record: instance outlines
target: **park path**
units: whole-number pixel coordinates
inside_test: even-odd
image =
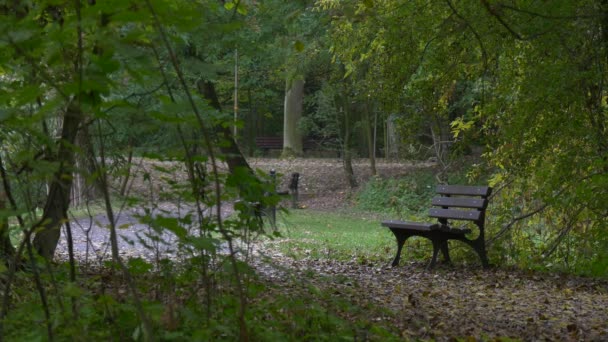
[[[281,254],[275,246],[260,242],[254,245],[249,259],[260,276],[270,284],[282,284],[274,290],[283,292],[302,291],[313,286],[366,309],[366,319],[398,331],[404,339],[430,339],[448,341],[455,337],[472,337],[490,340],[500,337],[507,337],[529,341],[545,340],[574,341],[608,341],[608,281],[549,274],[529,273],[515,270],[495,269],[486,270],[475,267],[457,266],[429,271],[420,263],[410,263],[394,268],[384,265],[309,259],[295,260]],[[179,258],[175,236],[165,232],[161,237],[164,242],[151,249],[144,245],[153,245],[152,239],[145,234],[155,234],[147,225],[140,223],[137,217],[143,210],[132,209],[121,213],[117,222],[121,256],[127,258],[140,257],[150,261],[155,259],[157,250],[164,257]],[[75,255],[81,262],[100,263],[111,259],[110,251],[108,221],[104,214],[91,218],[72,220]],[[182,209],[165,202],[153,214],[169,212],[178,215]],[[67,244],[63,233],[57,252],[59,259],[67,259]],[[232,211],[231,206],[225,205],[222,214],[228,216]]]
[[[279,251],[262,249],[260,256],[255,263],[257,269],[272,284],[281,284],[280,291],[301,291],[312,286],[364,308],[364,319],[378,323],[397,331],[406,340],[424,340],[453,341],[463,337],[473,341],[495,340],[507,337],[517,340],[537,341],[608,341],[608,281],[549,274],[530,273],[516,270],[494,269],[485,270],[477,267],[455,266],[427,271],[422,263],[410,263],[396,267],[375,264],[363,265],[353,262],[308,259],[296,260],[283,256]]]
[[[144,208],[130,208],[117,213],[116,225],[117,229],[119,254],[124,258],[142,258],[149,261],[155,260],[158,254],[165,258],[178,259],[177,236],[166,230],[159,234],[147,224],[141,223],[139,217],[145,213]],[[76,218],[70,220],[74,245],[74,254],[77,259],[86,264],[91,263],[101,263],[111,260],[111,253],[109,220],[105,214],[97,214],[92,217]],[[166,202],[155,205],[150,211],[150,216],[162,215],[168,217],[182,217],[188,212],[192,212],[192,206],[180,206]],[[68,259],[67,235],[63,226],[55,257],[61,260]],[[222,206],[222,215],[225,219],[234,212],[231,204],[227,203]],[[215,207],[204,210],[204,215],[215,216]]]
[[[426,271],[423,264],[410,263],[394,268],[383,265],[362,265],[355,262],[342,262],[310,259],[294,260],[279,253],[276,248],[260,243],[255,245],[252,262],[259,275],[270,284],[280,284],[273,291],[290,292],[304,291],[312,286],[364,308],[367,319],[395,330],[406,340],[416,339],[446,341],[469,336],[483,340],[505,337],[529,341],[608,341],[608,281],[503,269],[485,270],[473,267],[457,266]],[[347,198],[339,163],[326,161],[275,161],[255,160],[252,165],[264,170],[273,168],[286,175],[290,172],[301,172],[302,178],[303,207],[319,210],[333,210],[343,205]],[[72,220],[76,255],[82,262],[86,258],[88,245],[90,262],[110,260],[108,221],[103,214],[92,219]],[[142,210],[130,209],[122,214],[117,222],[119,237],[120,250],[123,257],[141,257],[153,261],[155,253],[140,242],[151,243],[149,226],[140,223],[136,216]],[[397,164],[384,163],[379,165],[380,175],[394,176],[425,165]],[[162,237],[168,244],[159,244],[158,249],[164,256],[177,257],[173,235],[166,233]],[[57,253],[59,258],[67,258],[67,244],[63,233]],[[361,163],[354,165],[362,180],[367,178],[367,165]],[[179,211],[174,204],[162,203],[158,208],[177,215]],[[231,206],[224,205],[223,216],[231,214]]]

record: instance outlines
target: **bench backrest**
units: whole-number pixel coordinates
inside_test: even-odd
[[[473,221],[483,230],[485,218],[485,213],[488,203],[488,198],[492,191],[492,187],[482,186],[442,185],[438,185],[435,192],[440,195],[433,198],[432,203],[434,207],[429,210],[429,217],[438,218],[439,222],[444,225],[448,225],[448,220],[458,220]]]
[[[255,139],[255,143],[258,148],[267,149],[282,149],[283,147],[283,137],[256,137]]]

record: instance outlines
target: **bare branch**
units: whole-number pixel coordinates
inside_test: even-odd
[[[580,207],[576,212],[570,219],[568,223],[555,240],[552,245],[549,249],[542,253],[543,258],[547,258],[553,254],[565,236],[571,231],[574,226],[576,219],[582,211],[584,207]]]
[[[501,25],[509,31],[509,33],[517,39],[520,40],[525,40],[522,36],[511,28],[506,22],[496,11],[488,2],[487,0],[482,0],[481,2],[489,13],[498,20]]]
[[[531,11],[520,8],[502,3],[497,3],[496,5],[502,8],[507,9],[512,11],[526,14],[535,17],[554,20],[566,20],[585,19],[589,19],[603,17],[599,14],[597,15],[589,14],[583,15],[561,16],[553,16]]]

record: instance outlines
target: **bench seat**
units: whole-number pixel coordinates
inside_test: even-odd
[[[446,225],[442,225],[437,223],[427,223],[411,222],[395,220],[386,220],[381,222],[381,225],[388,228],[401,229],[411,230],[428,231],[437,231],[450,232],[456,234],[468,234],[472,232],[471,229],[465,228],[454,228]]]
[[[417,222],[411,222],[396,220],[386,220],[381,222],[382,226],[389,228],[396,238],[397,242],[397,253],[392,264],[394,266],[398,265],[404,242],[411,236],[418,236],[430,239],[433,245],[433,256],[428,267],[434,267],[440,249],[446,262],[450,262],[448,246],[448,240],[456,240],[466,243],[476,251],[479,256],[484,267],[488,267],[488,262],[485,247],[485,213],[488,203],[488,199],[492,189],[486,186],[439,185],[435,191],[439,196],[433,198],[428,214],[429,217],[438,219],[435,223]],[[479,229],[479,235],[474,239],[469,239],[466,235],[472,232],[470,228],[452,226],[452,221],[464,221],[473,222]]]

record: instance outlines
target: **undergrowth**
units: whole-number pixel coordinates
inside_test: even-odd
[[[162,341],[233,341],[239,339],[239,326],[236,315],[240,305],[228,270],[221,265],[227,260],[219,258],[212,273],[206,276],[212,283],[202,282],[200,260],[191,260],[181,265],[168,260],[163,261],[164,265],[161,270],[155,270],[152,264],[140,259],[130,264],[130,271],[137,281],[139,291],[142,295],[144,308],[152,321],[155,335]],[[304,340],[327,341],[380,340],[397,340],[389,328],[368,322],[366,318],[367,309],[335,296],[330,292],[311,285],[307,286],[268,283],[262,280],[253,269],[241,263],[249,303],[245,318],[250,339],[256,341],[299,341]],[[143,331],[133,303],[124,285],[111,267],[92,270],[79,268],[80,279],[77,283],[70,282],[67,264],[59,264],[53,275],[53,285],[47,287],[49,293],[62,294],[49,303],[48,309],[53,318],[54,336],[56,340],[86,341],[97,340],[141,340]],[[45,315],[37,297],[35,287],[28,279],[28,275],[19,273],[16,280],[13,311],[4,321],[4,337],[6,341],[41,341],[47,338],[46,326],[36,323],[44,320]],[[47,273],[43,279],[46,284],[52,283]],[[193,281],[199,285],[193,287]]]
[[[356,200],[356,207],[361,210],[375,212],[391,214],[399,218],[413,218],[424,217],[429,206],[430,201],[435,194],[435,189],[438,184],[434,169],[414,170],[406,176],[397,179],[393,178],[386,179],[379,177],[372,177],[362,188],[357,195]],[[448,181],[449,184],[469,184],[467,177],[467,169],[462,169],[450,175]]]
[[[568,226],[568,221],[563,220],[565,213],[555,211],[551,206],[533,215],[527,216],[527,212],[532,212],[543,203],[533,199],[529,193],[514,187],[514,189],[495,189],[495,196],[491,197],[486,219],[486,237],[490,261],[497,265],[547,272],[555,272],[596,277],[608,277],[608,239],[604,233],[607,222],[606,219],[597,221],[584,221],[576,226]],[[356,198],[355,210],[385,214],[387,218],[423,222],[430,222],[427,213],[437,185],[433,169],[415,171],[398,179],[386,179],[376,176],[363,186]],[[449,184],[470,184],[481,185],[490,184],[487,174],[477,174],[475,182],[467,177],[476,172],[467,172],[470,168],[462,167],[450,175]],[[467,260],[474,261],[475,257],[467,247],[452,241],[450,245],[456,256],[460,254]],[[411,249],[409,240],[405,245],[406,250]],[[410,254],[417,256],[419,252],[412,250]],[[580,216],[588,215],[587,211],[581,211]],[[475,226],[471,225],[472,231],[476,231]],[[412,244],[424,244],[424,242],[415,242]]]

